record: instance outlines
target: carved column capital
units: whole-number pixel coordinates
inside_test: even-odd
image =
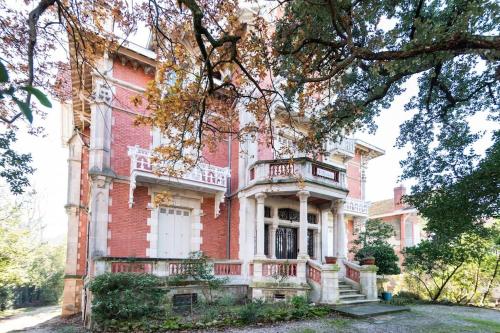
[[[297,197],[298,196],[300,201],[303,202],[303,201],[307,201],[307,198],[310,196],[310,192],[308,191],[300,191],[297,193]]]
[[[258,204],[263,204],[265,200],[266,197],[267,199],[267,195],[265,193],[261,192],[256,194],[255,193],[255,198]]]

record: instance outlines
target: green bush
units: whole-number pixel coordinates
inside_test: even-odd
[[[263,302],[259,300],[256,300],[248,303],[239,310],[238,315],[239,318],[241,322],[245,324],[249,324],[257,322],[259,318],[260,312],[261,307],[263,306]]]
[[[378,268],[378,274],[385,275],[389,275],[400,274],[400,269],[398,265],[399,259],[395,253],[393,247],[386,241],[393,235],[394,231],[391,225],[380,220],[376,219],[372,220],[371,219],[366,222],[364,231],[357,230],[358,237],[353,242],[353,246],[350,251],[355,253],[355,259],[360,261],[364,258],[371,257],[375,257],[375,264]]]
[[[395,252],[393,248],[390,244],[382,243],[378,243],[380,244],[366,245],[358,251],[355,255],[355,260],[361,260],[366,257],[371,256],[375,257],[375,264],[378,268],[377,273],[381,275],[391,275],[400,274],[400,269],[397,263],[398,263],[399,259]]]
[[[97,323],[104,323],[111,320],[137,320],[150,317],[153,318],[163,313],[165,301],[165,291],[161,287],[165,285],[162,279],[150,274],[124,273],[106,273],[95,278],[90,284],[90,289],[93,295],[92,304],[92,313]]]

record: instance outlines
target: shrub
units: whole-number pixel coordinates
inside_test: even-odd
[[[247,324],[256,323],[259,318],[259,311],[260,308],[263,304],[263,302],[256,300],[258,301],[253,301],[248,303],[239,310],[238,315],[239,318],[242,323]]]
[[[394,231],[391,225],[383,222],[383,221],[375,219],[376,220],[367,220],[364,231],[358,231],[358,237],[353,242],[354,245],[350,251],[355,253],[355,260],[361,260],[367,257],[374,257],[378,270],[378,274],[387,275],[400,274],[400,269],[398,265],[399,259],[395,253],[393,248],[387,241],[392,235]]]
[[[97,323],[109,320],[136,320],[150,317],[154,317],[163,312],[165,300],[165,291],[161,288],[164,284],[164,281],[153,275],[148,274],[126,273],[106,273],[95,278],[90,284],[90,289],[93,294],[92,307],[92,313]]]
[[[381,275],[389,275],[400,274],[400,269],[397,263],[398,263],[399,259],[395,252],[393,248],[390,244],[382,243],[371,245],[366,245],[358,251],[355,255],[355,260],[360,260],[368,256],[373,256],[375,259],[375,264],[378,268],[377,273]]]
[[[183,264],[184,269],[182,273],[170,280],[170,283],[175,283],[179,284],[184,281],[194,281],[200,284],[205,297],[209,302],[213,302],[213,291],[218,289],[229,280],[226,278],[218,278],[213,273],[213,264],[209,262],[209,258],[200,251],[190,253],[189,257]]]

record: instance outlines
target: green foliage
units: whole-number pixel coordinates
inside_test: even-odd
[[[253,300],[243,305],[239,305],[235,304],[229,305],[225,302],[219,302],[211,303],[199,302],[194,308],[190,315],[180,316],[171,311],[167,307],[166,311],[160,312],[153,314],[144,313],[141,317],[119,319],[118,318],[102,320],[100,328],[109,330],[124,331],[133,329],[145,331],[172,330],[188,330],[216,328],[244,325],[259,323],[269,323],[292,320],[296,319],[319,318],[325,317],[331,313],[330,307],[316,306],[308,303],[306,298],[302,297],[294,297],[288,302],[267,303],[261,300]]]
[[[46,107],[51,108],[52,104],[45,94],[38,89],[32,86],[17,86],[13,84],[9,85],[9,77],[8,72],[6,68],[0,60],[0,83],[1,83],[7,86],[4,88],[0,88],[0,100],[6,97],[10,97],[11,100],[16,103],[19,109],[30,123],[34,122],[33,121],[33,116],[31,106],[26,102],[20,99],[16,94],[20,90],[24,91],[31,95],[35,96],[42,105]]]
[[[422,303],[422,300],[421,300],[419,295],[411,292],[402,291],[397,294],[398,295],[393,295],[392,299],[388,301],[383,301],[384,303],[399,306],[401,306],[413,304]]]
[[[19,154],[14,150],[13,145],[17,140],[16,137],[15,132],[11,130],[4,133],[0,133],[0,177],[6,180],[10,187],[11,192],[15,194],[19,194],[23,193],[25,188],[29,185],[28,175],[32,174],[34,170],[31,166],[32,159],[31,154]]]
[[[251,301],[241,308],[238,313],[238,316],[242,323],[247,324],[251,324],[257,322],[261,315],[262,306],[262,302],[258,301]]]
[[[375,257],[375,263],[378,268],[378,274],[387,274],[385,275],[399,274],[400,270],[398,263],[399,259],[395,253],[394,249],[387,241],[394,233],[393,229],[391,225],[380,220],[373,220],[371,219],[366,222],[364,231],[358,232],[358,238],[353,241],[353,247],[350,251],[355,253],[355,260],[361,260],[364,258],[371,257]]]
[[[488,296],[489,290],[498,284],[498,246],[497,242],[499,233],[496,227],[486,228],[488,236],[473,234],[463,234],[459,239],[437,238],[426,239],[416,246],[407,248],[405,252],[405,260],[404,265],[411,281],[406,284],[413,287],[411,291],[420,292],[419,288],[423,288],[425,296],[432,301],[441,301],[446,300],[450,302],[465,304],[482,304]],[[486,290],[478,286],[487,286]]]
[[[30,195],[17,202],[9,202],[5,200],[0,207],[0,311],[13,305],[40,304],[49,304],[58,302],[62,293],[63,285],[65,247],[61,245],[54,246],[43,242],[40,238],[39,230],[43,227],[35,220],[25,222],[21,221],[22,213],[30,213],[30,205],[34,197]]]
[[[493,138],[494,144],[486,153],[486,157],[473,168],[472,158],[463,155],[457,147],[454,156],[463,160],[457,163],[471,165],[457,170],[460,176],[445,177],[436,175],[426,180],[429,184],[423,185],[406,198],[407,202],[415,206],[423,216],[427,219],[426,230],[432,234],[445,236],[449,238],[458,238],[465,233],[472,233],[481,234],[485,232],[485,223],[492,217],[500,216],[500,132],[496,132]],[[431,187],[431,182],[433,186],[437,183],[441,185],[439,188]],[[454,177],[456,181],[451,181]]]
[[[113,320],[137,320],[157,316],[164,312],[165,295],[166,291],[162,288],[164,281],[160,278],[150,274],[122,273],[107,273],[99,276],[92,280],[89,287],[93,295],[92,306],[92,313],[98,324],[109,324]]]
[[[205,297],[209,302],[213,302],[213,291],[220,289],[228,280],[227,278],[219,278],[214,275],[213,270],[213,264],[209,262],[209,257],[208,257],[200,251],[195,252],[191,252],[188,259],[183,262],[183,268],[181,272],[171,280],[169,282],[178,284],[184,281],[193,281],[198,283],[202,286]]]

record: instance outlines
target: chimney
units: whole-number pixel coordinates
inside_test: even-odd
[[[397,187],[394,188],[394,207],[397,209],[399,209],[403,207],[403,203],[401,201],[402,197],[406,194],[406,189],[402,184]]]

